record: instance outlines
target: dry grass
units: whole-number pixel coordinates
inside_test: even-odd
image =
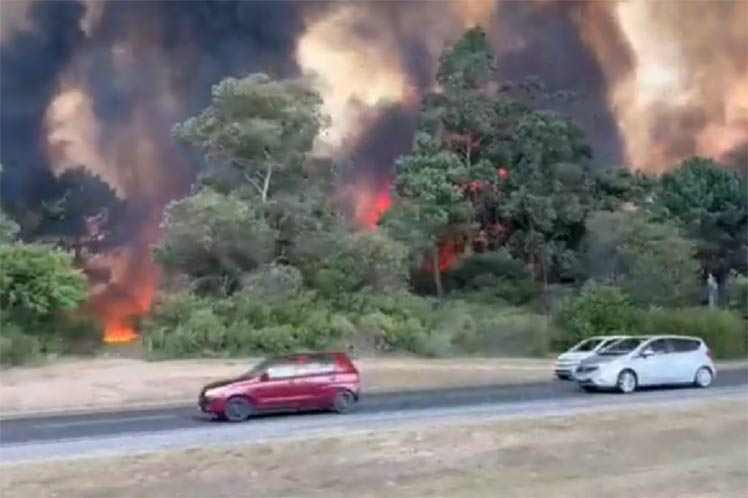
[[[187,360],[156,362],[119,358],[100,358],[80,360],[62,360],[45,366],[14,368],[3,371],[0,380],[0,412],[11,413],[54,410],[74,410],[144,405],[168,402],[193,402],[200,387],[208,381],[236,375],[244,371],[257,360]],[[363,359],[356,362],[362,373],[362,381],[366,391],[398,390],[547,380],[551,378],[552,363],[548,360],[498,359],[429,360],[397,358]]]
[[[187,451],[105,459],[21,465],[2,468],[2,496],[7,498],[58,497],[140,497],[341,496],[566,497],[740,497],[748,494],[748,426],[745,401],[716,401],[696,406],[643,411],[609,412],[585,418],[567,417],[434,427],[419,431],[407,430],[278,442],[240,447]]]

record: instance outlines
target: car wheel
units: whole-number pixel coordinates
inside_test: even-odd
[[[700,367],[696,372],[694,378],[694,384],[698,387],[702,388],[706,388],[710,386],[713,379],[713,375],[710,369],[706,367]]]
[[[226,406],[224,414],[225,419],[231,422],[240,422],[249,418],[252,414],[253,410],[253,406],[247,398],[237,396],[229,399]]]
[[[346,413],[351,410],[356,401],[354,396],[352,392],[345,390],[337,393],[334,400],[333,405],[333,410],[338,413]]]
[[[631,393],[635,391],[637,387],[637,378],[634,372],[630,370],[624,370],[619,374],[617,382],[617,386],[619,391],[625,394]]]

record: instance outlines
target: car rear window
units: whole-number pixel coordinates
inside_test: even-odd
[[[701,342],[697,340],[693,339],[670,339],[671,346],[674,352],[686,352],[695,351],[699,349]]]

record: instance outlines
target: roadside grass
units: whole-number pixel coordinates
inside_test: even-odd
[[[564,416],[536,419],[426,427],[420,430],[404,429],[354,435],[333,434],[324,437],[131,456],[3,466],[1,495],[6,498],[61,497],[156,497],[317,496],[322,497],[389,496],[522,497],[533,496],[574,497],[719,497],[745,496],[748,489],[748,424],[745,401],[720,400],[688,406],[601,412],[584,418]]]

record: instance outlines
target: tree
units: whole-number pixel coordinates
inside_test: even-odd
[[[167,206],[164,219],[165,240],[155,251],[156,261],[166,269],[179,271],[193,278],[196,290],[211,291],[226,295],[238,288],[242,273],[251,271],[272,260],[278,233],[267,225],[262,207],[256,204],[245,202],[233,194],[226,196],[205,187],[193,195],[171,203]]]
[[[301,178],[301,168],[321,127],[327,122],[321,111],[322,99],[304,79],[274,80],[262,73],[249,75],[243,79],[227,78],[213,88],[213,98],[210,106],[200,114],[176,126],[174,132],[177,138],[189,144],[203,149],[213,168],[210,174],[232,175],[264,204],[273,195],[276,185],[279,189],[284,182],[295,182]]]
[[[697,157],[686,160],[676,169],[663,175],[660,180],[657,199],[664,219],[673,219],[683,227],[688,235],[698,241],[698,251],[704,267],[711,272],[724,284],[730,269],[735,268],[745,273],[748,241],[748,194],[745,182],[736,171],[720,166],[711,160]]]
[[[456,225],[469,221],[469,206],[466,201],[464,193],[460,187],[460,180],[464,174],[465,166],[461,159],[453,152],[441,150],[439,141],[427,134],[421,133],[417,136],[414,149],[412,153],[397,160],[395,167],[396,171],[393,192],[394,201],[393,206],[386,214],[382,223],[396,239],[405,243],[416,257],[426,253],[430,259],[435,288],[438,296],[443,296],[438,243],[448,236],[451,229]]]
[[[586,251],[586,274],[597,281],[621,287],[636,303],[648,305],[685,305],[695,297],[697,288],[698,262],[695,258],[695,248],[693,243],[683,237],[679,229],[674,225],[650,221],[645,213],[608,212],[602,211],[594,214],[587,220]]]
[[[86,278],[82,272],[74,268],[72,256],[66,253],[41,246],[19,245],[0,245],[0,306],[5,313],[16,314],[35,319],[47,318],[57,311],[76,308],[88,298]]]
[[[332,252],[318,264],[312,280],[315,286],[333,298],[349,293],[365,291],[385,292],[405,289],[407,281],[407,248],[402,244],[394,240],[383,230],[372,232],[360,232],[343,235],[339,243],[334,246]]]

